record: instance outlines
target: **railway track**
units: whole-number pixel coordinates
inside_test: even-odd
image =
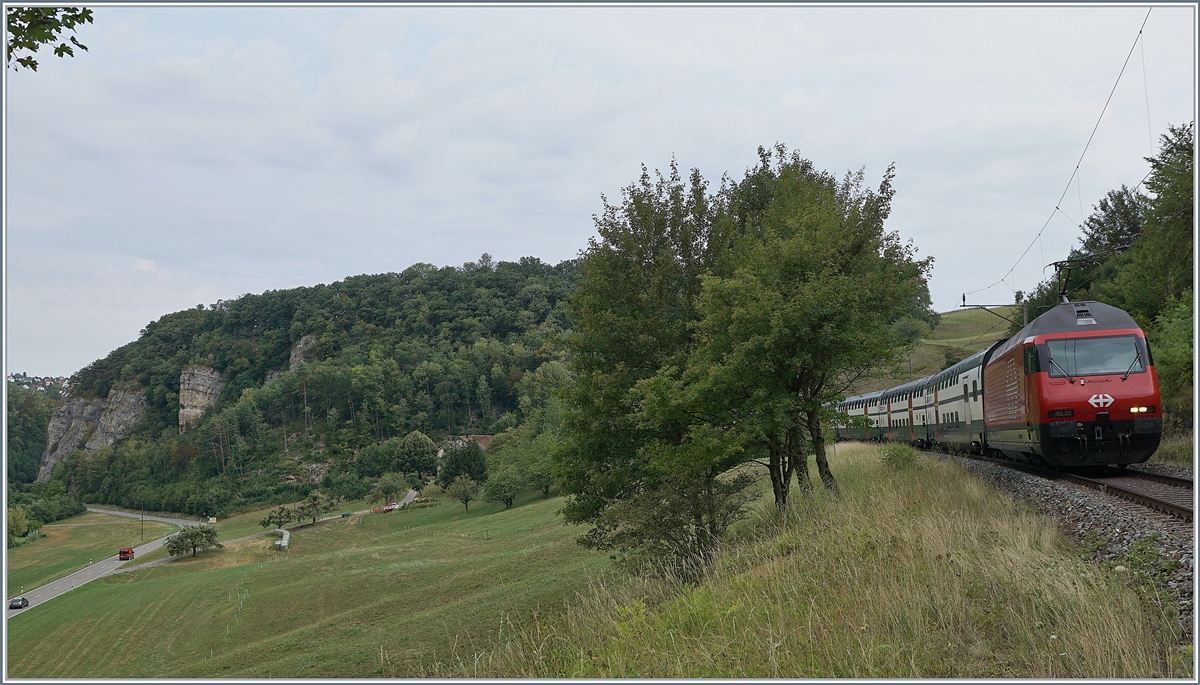
[[[1094,489],[1170,515],[1191,523],[1193,519],[1193,480],[1114,467],[1100,467],[1086,471],[1086,475],[1054,470],[1007,460],[977,455],[958,455],[978,460],[990,462],[1036,475],[1051,480],[1062,480]]]
[[[1098,474],[1091,473],[1087,476],[1056,471],[1059,478],[1090,487],[1178,517],[1189,522],[1193,521],[1193,485],[1191,480],[1156,474],[1110,468],[1102,471]]]

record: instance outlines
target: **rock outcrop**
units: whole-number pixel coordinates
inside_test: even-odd
[[[85,449],[90,451],[113,445],[117,441],[130,435],[141,426],[143,414],[146,407],[146,397],[144,389],[134,383],[116,386],[110,390],[107,400],[107,406],[100,417],[95,430],[85,444]]]
[[[277,369],[268,371],[265,376],[263,384],[267,385],[277,378],[288,372],[294,372],[302,365],[310,361],[307,357],[308,350],[317,342],[313,335],[305,335],[292,348],[287,369]]]
[[[107,399],[95,398],[76,398],[65,401],[52,414],[47,431],[47,447],[40,462],[37,480],[43,482],[49,480],[52,468],[66,457],[69,452],[80,447],[89,451],[110,446],[130,435],[141,426],[146,403],[145,391],[135,383],[128,383],[111,388]]]
[[[37,479],[43,482],[48,480],[53,466],[63,460],[70,451],[79,447],[89,428],[96,425],[103,413],[106,403],[104,399],[72,398],[57,406],[50,419],[47,431],[47,447],[41,459]]]
[[[218,400],[223,384],[223,378],[221,373],[210,367],[203,365],[193,365],[183,368],[180,379],[179,404],[179,431],[184,434],[188,429],[197,425],[200,419]]]
[[[307,357],[307,351],[317,343],[314,335],[305,335],[295,344],[291,352],[288,371],[293,372],[297,370],[301,365],[310,361]]]

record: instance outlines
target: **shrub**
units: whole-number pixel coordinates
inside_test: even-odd
[[[890,470],[896,472],[907,470],[913,468],[917,465],[918,453],[909,446],[896,444],[889,446],[885,449],[882,459],[883,464]]]

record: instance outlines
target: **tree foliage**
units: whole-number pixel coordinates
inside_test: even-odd
[[[474,439],[464,441],[453,441],[444,446],[443,462],[439,470],[436,481],[438,485],[444,488],[455,481],[458,476],[465,475],[477,482],[482,482],[488,479],[486,455],[480,445]]]
[[[506,509],[511,507],[516,498],[526,487],[525,478],[516,465],[506,465],[492,472],[483,487],[484,500],[504,503]]]
[[[466,512],[469,512],[469,502],[475,499],[482,488],[479,483],[466,474],[460,474],[449,484],[444,489],[445,493],[453,499],[457,500],[463,503]]]
[[[310,520],[313,526],[321,516],[333,510],[338,505],[338,497],[318,491],[312,491],[295,509],[296,520]]]
[[[71,495],[88,502],[134,506],[134,492],[146,491],[155,509],[217,514],[296,501],[318,486],[305,466],[322,461],[328,470],[320,486],[347,499],[365,495],[384,472],[435,474],[437,469],[433,437],[501,431],[525,421],[519,401],[523,388],[536,393],[549,372],[538,373],[539,367],[560,361],[566,352],[556,340],[570,326],[564,303],[577,278],[573,261],[551,266],[531,257],[504,263],[483,259],[457,267],[414,266],[400,273],[353,277],[337,283],[252,295],[170,314],[146,326],[139,339],[96,361],[72,377],[74,397],[105,397],[116,383],[135,382],[147,392],[143,428],[102,456],[82,454],[64,461],[55,471]],[[178,430],[179,376],[188,364],[206,364],[221,373],[225,384],[217,405],[183,435]],[[33,473],[46,441],[42,426],[25,462],[10,461],[10,467]],[[310,340],[305,363],[288,372],[291,353],[301,339]]]
[[[282,505],[271,511],[260,521],[260,525],[265,528],[269,528],[274,525],[277,529],[281,528],[296,519],[296,512],[290,508]]]
[[[166,539],[166,547],[168,554],[174,557],[191,551],[192,556],[196,556],[197,552],[206,550],[210,548],[223,548],[222,544],[217,540],[217,528],[206,525],[198,526],[185,526],[179,531]]]
[[[824,407],[870,368],[893,359],[902,342],[897,320],[928,320],[932,314],[925,280],[931,260],[916,260],[913,248],[882,228],[891,204],[891,168],[877,190],[865,189],[861,171],[840,181],[782,146],[760,150],[759,164],[737,182],[725,181],[714,196],[696,169],[685,184],[674,166],[654,183],[648,174],[624,190],[621,206],[607,205],[579,265],[582,279],[571,301],[574,382],[567,394],[566,438],[557,453],[560,479],[569,498],[563,512],[569,522],[593,526],[580,542],[599,549],[637,548],[671,554],[689,564],[707,556],[742,510],[740,493],[750,480],[742,466],[754,462],[768,467],[779,507],[784,507],[793,476],[807,488],[807,451],[811,443],[823,481],[833,490],[837,486],[824,455]],[[675,498],[686,492],[687,507]]]
[[[6,17],[8,37],[7,58],[9,66],[15,69],[20,66],[36,71],[39,64],[33,56],[43,45],[51,45],[59,41],[64,30],[75,31],[75,27],[84,23],[93,23],[92,10],[85,8],[51,7],[6,7]],[[61,57],[74,55],[74,46],[86,51],[89,49],[73,35],[53,48],[54,55]],[[30,54],[12,59],[23,50]]]
[[[9,482],[32,483],[36,477],[41,456],[46,448],[48,424],[56,402],[44,394],[31,389],[25,389],[11,382],[7,384],[7,450],[6,459]]]

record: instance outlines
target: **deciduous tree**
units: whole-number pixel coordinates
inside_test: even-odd
[[[38,63],[32,56],[40,47],[58,42],[64,30],[75,31],[76,26],[85,23],[93,23],[92,10],[85,8],[51,7],[8,7],[6,15],[8,37],[7,58],[10,67],[23,66],[36,72]],[[86,51],[87,47],[71,35],[68,42],[62,42],[53,48],[54,54],[59,57],[74,56],[73,46]],[[13,59],[14,54],[27,50],[28,55]]]
[[[319,491],[313,491],[296,507],[295,513],[298,520],[310,520],[315,525],[320,516],[333,510],[337,506],[338,498]]]
[[[486,457],[481,447],[474,439],[463,441],[452,441],[444,447],[443,462],[438,472],[437,483],[444,488],[455,480],[460,475],[465,475],[477,482],[484,482],[487,478],[487,464]]]
[[[198,551],[203,551],[210,548],[223,548],[222,544],[217,541],[217,531],[215,527],[204,525],[186,527],[166,539],[166,546],[168,553],[172,556],[179,556],[190,550],[194,557]]]
[[[282,505],[268,513],[266,517],[260,521],[260,525],[265,528],[273,526],[280,528],[294,520],[297,514],[290,508]]]
[[[499,468],[490,474],[488,481],[484,484],[483,491],[484,498],[488,501],[504,503],[506,509],[511,507],[515,499],[525,487],[526,483],[524,478],[517,466],[509,464]]]
[[[458,500],[464,504],[465,511],[469,512],[469,502],[473,500],[480,492],[480,484],[465,474],[460,474],[456,479],[445,488],[446,494],[452,498]]]

